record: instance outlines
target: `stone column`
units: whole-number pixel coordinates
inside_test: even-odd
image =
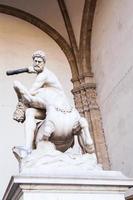
[[[74,88],[72,91],[74,98],[76,107],[82,116],[83,116],[87,119],[90,126],[90,131],[94,142],[98,163],[102,164],[103,168],[107,170],[108,169],[110,169],[110,164],[107,149],[105,141],[104,133],[102,123],[101,115],[99,107],[97,102],[96,85],[92,73],[91,75],[87,75],[83,77],[79,77],[79,84],[74,84]]]

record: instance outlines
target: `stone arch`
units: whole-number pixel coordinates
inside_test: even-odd
[[[9,6],[0,4],[0,12],[6,14],[11,15],[15,17],[19,18],[28,22],[34,25],[50,36],[60,47],[63,51],[67,58],[70,65],[71,70],[73,79],[77,79],[77,75],[76,64],[74,56],[71,48],[67,42],[60,34],[60,33],[53,28],[48,24],[40,19],[36,17],[35,16],[28,13],[19,9]]]

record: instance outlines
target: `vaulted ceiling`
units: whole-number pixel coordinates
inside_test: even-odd
[[[90,45],[92,24],[93,18],[96,2],[96,0],[50,0],[51,1],[45,0],[18,0],[0,0],[0,12],[15,16],[25,20],[35,25],[48,34],[54,39],[65,53],[71,67],[72,75],[73,79],[77,79],[79,76],[83,76],[85,72],[86,73],[91,73],[90,54]]]

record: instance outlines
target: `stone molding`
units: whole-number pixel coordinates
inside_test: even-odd
[[[49,199],[53,193],[52,199],[57,199],[62,197],[62,195],[67,198],[64,199],[70,199],[70,196],[73,194],[75,198],[73,199],[80,199],[82,198],[78,198],[78,196],[83,194],[82,199],[91,199],[93,198],[94,200],[103,199],[108,199],[108,197],[112,200],[125,200],[124,195],[128,188],[132,186],[133,186],[133,180],[131,179],[126,178],[125,176],[118,172],[112,171],[113,172],[105,171],[107,172],[102,171],[101,173],[95,172],[89,172],[86,176],[74,177],[70,176],[64,177],[66,176],[56,177],[48,177],[41,175],[17,176],[13,176],[10,181],[6,190],[3,200],[19,200],[22,198],[26,199],[31,199],[31,198],[33,194],[34,200],[36,196],[38,200],[48,196],[49,193]],[[84,197],[85,194],[87,194],[87,197]],[[112,198],[109,196],[113,194]],[[27,193],[29,195],[26,197]],[[57,196],[54,194],[58,194]],[[67,197],[68,195],[69,193],[69,197]],[[36,194],[37,196],[34,195]]]
[[[89,77],[90,82],[89,80],[86,84],[84,79],[83,83],[75,87],[72,91],[74,98],[76,107],[79,111],[82,116],[86,117],[90,125],[90,131],[94,142],[97,158],[99,163],[102,164],[103,168],[107,170],[108,169],[110,169],[110,163],[107,148],[105,140],[104,132],[102,122],[100,110],[99,106],[97,102],[96,84],[95,83],[92,76]]]

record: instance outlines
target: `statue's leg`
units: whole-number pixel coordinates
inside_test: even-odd
[[[27,89],[18,81],[14,81],[14,88],[17,94],[18,98],[20,98],[25,97],[28,102],[32,101],[30,99],[31,96]]]
[[[33,147],[34,135],[36,127],[36,120],[34,119],[44,119],[45,114],[43,113],[44,112],[37,109],[32,108],[28,108],[26,111],[25,116],[26,114],[25,125],[25,132],[26,144],[26,148],[29,152],[32,151]]]
[[[24,103],[28,103],[31,107],[37,108],[41,108],[39,109],[45,108],[46,104],[46,101],[45,103],[43,98],[43,101],[38,95],[34,96],[30,94],[28,90],[18,81],[14,81],[14,88],[16,92],[19,99],[21,98],[25,99],[23,100],[27,102]]]
[[[83,153],[93,153],[94,151],[94,146],[93,141],[90,134],[89,129],[88,123],[86,119],[82,117],[81,117],[79,121],[80,126],[81,128],[81,132],[78,136],[79,143],[83,151]]]
[[[49,139],[51,135],[55,130],[55,126],[52,121],[50,121],[46,119],[45,119],[38,131],[36,139],[36,146],[40,145],[39,144],[39,142],[44,141],[49,141]]]
[[[13,86],[18,98],[18,100],[22,99],[22,96],[20,91],[18,87],[17,86],[17,81],[14,81],[14,86]]]

